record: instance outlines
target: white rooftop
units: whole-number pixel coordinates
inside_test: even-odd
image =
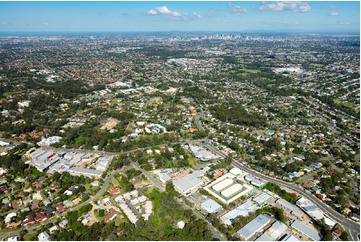
[[[307,226],[301,222],[297,220],[295,220],[291,225],[291,227],[295,229],[301,233],[314,240],[315,241],[320,241],[322,237],[320,236],[319,232],[315,229]]]
[[[258,231],[262,229],[265,226],[271,221],[271,218],[263,214],[260,214],[254,219],[242,228],[241,229],[237,231],[237,234],[241,236],[247,240],[252,236]]]
[[[201,203],[201,207],[207,211],[209,213],[213,213],[220,209],[221,208],[223,207],[220,205],[212,199],[208,199]]]

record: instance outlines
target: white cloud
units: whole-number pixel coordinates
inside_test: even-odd
[[[160,6],[162,7],[158,7],[154,9],[149,10],[147,13],[147,14],[152,15],[159,15],[157,14],[169,15],[175,17],[182,17],[182,14],[178,13],[180,12],[172,11],[165,6]]]
[[[278,1],[276,2],[264,2],[259,8],[260,10],[264,10],[283,11],[302,12],[308,12],[312,10],[310,5],[309,4],[305,2],[295,1]]]
[[[46,22],[41,23],[45,26],[46,26],[50,25]]]
[[[228,7],[229,7],[231,12],[233,15],[237,15],[237,16],[241,15],[246,12],[246,9],[242,7],[237,5],[235,7],[232,3],[228,3]]]
[[[337,12],[332,12],[328,14],[331,16],[339,16],[339,13]]]
[[[192,14],[198,18],[201,18],[201,15],[199,13],[195,12]]]
[[[158,12],[152,9],[148,11],[147,14],[151,15],[155,15],[159,13]]]

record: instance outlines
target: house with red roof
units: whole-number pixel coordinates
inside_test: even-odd
[[[65,208],[63,204],[61,204],[57,206],[56,209],[58,212],[63,212]]]
[[[332,232],[333,236],[338,237],[340,237],[342,233],[342,231],[338,228],[337,227],[333,229]]]
[[[51,185],[51,189],[54,190],[60,187],[60,185],[56,183]]]
[[[112,195],[117,194],[121,193],[120,192],[120,190],[115,187],[111,187],[109,190],[109,191]]]
[[[82,200],[79,196],[78,198],[77,198],[72,201],[75,205],[79,204]]]
[[[43,212],[42,212],[36,216],[35,217],[35,221],[37,221],[37,222],[46,220],[46,214]]]
[[[36,183],[35,186],[37,188],[42,188],[43,184],[39,182],[40,183]]]
[[[33,211],[39,209],[39,204],[37,203],[35,203],[31,205],[31,210]]]
[[[118,214],[118,212],[117,212],[113,209],[111,209],[109,213],[109,214],[106,215],[104,219],[105,222],[108,222],[114,219]]]
[[[31,215],[30,215],[26,216],[27,217],[23,220],[22,224],[23,226],[34,223],[35,221],[33,216]]]

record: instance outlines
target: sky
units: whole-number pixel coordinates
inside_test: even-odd
[[[231,2],[221,1],[168,1],[160,2],[156,1],[106,2],[74,2],[70,1],[62,2],[6,2],[0,1],[0,32],[103,32],[156,31],[217,31],[256,32],[260,31],[275,32],[304,32],[323,33],[327,32],[354,33],[359,33],[360,27],[360,1],[310,1],[306,2],[298,1],[268,1],[264,2],[250,1]]]

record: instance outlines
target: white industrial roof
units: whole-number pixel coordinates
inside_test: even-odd
[[[232,179],[228,178],[225,179],[219,183],[215,184],[217,185],[212,186],[212,189],[218,192],[232,184],[233,184],[234,181]]]
[[[201,203],[201,207],[207,211],[209,213],[213,213],[215,212],[223,206],[220,205],[212,199],[208,199]]]
[[[191,174],[187,174],[187,175],[177,180],[173,180],[173,183],[177,188],[185,193],[188,191],[193,189],[202,184],[204,182],[198,177],[204,173],[200,172],[202,173],[198,173],[197,171]]]
[[[268,229],[268,234],[275,240],[279,238],[288,228],[286,225],[278,221],[274,222],[276,223],[271,224],[273,225]]]
[[[221,219],[225,224],[230,225],[232,224],[231,220],[234,219],[239,216],[248,216],[249,213],[256,211],[257,207],[250,201],[246,201],[248,202],[242,204],[236,208],[230,211],[221,217]]]
[[[235,184],[221,192],[221,195],[227,198],[228,198],[237,193],[241,191],[243,187],[241,184],[235,183],[237,184]]]
[[[101,176],[102,174],[102,172],[101,171],[89,169],[77,167],[74,167],[69,169],[69,172],[73,172],[83,174],[94,176]]]
[[[260,237],[255,240],[256,241],[274,241],[274,239],[267,234],[265,233],[263,233]]]
[[[242,171],[238,168],[234,167],[236,168],[232,168],[230,171],[230,173],[236,176],[243,174],[242,173]]]
[[[296,237],[291,234],[287,235],[284,239],[283,237],[282,241],[299,241]]]
[[[261,186],[263,183],[264,182],[256,178],[254,178],[251,182],[251,184],[258,186]]]
[[[161,173],[160,175],[159,173],[159,180],[164,183],[166,183],[168,181],[172,180],[172,179],[169,175],[165,173]]]
[[[315,241],[320,241],[321,239],[321,237],[318,231],[315,229],[307,226],[301,222],[297,220],[295,220],[292,224],[291,226],[298,231],[310,238],[314,240]]]
[[[268,194],[266,193],[261,193],[260,195],[253,199],[254,202],[258,204],[261,204],[265,202],[272,197]]]
[[[298,208],[296,206],[290,203],[282,198],[281,198],[277,200],[276,203],[285,208],[292,211],[294,211]]]
[[[241,236],[247,240],[252,236],[258,231],[262,229],[265,226],[271,221],[271,218],[263,214],[260,214],[254,219],[242,228],[241,229],[237,231],[237,234]]]

